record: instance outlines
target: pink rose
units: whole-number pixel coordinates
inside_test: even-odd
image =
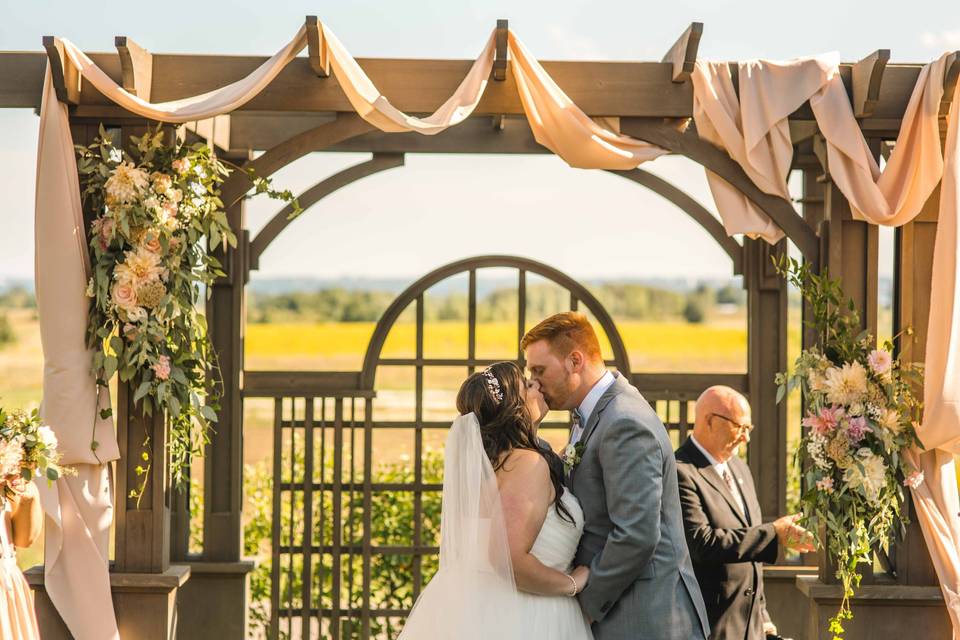
[[[869,367],[878,375],[882,376],[886,374],[890,371],[892,364],[892,356],[887,350],[872,350],[867,359]]]
[[[159,234],[154,231],[147,231],[144,235],[142,243],[144,248],[153,253],[160,253],[162,249],[162,246],[159,239]]]
[[[170,361],[169,357],[165,355],[161,355],[159,358],[159,362],[153,365],[152,368],[158,379],[163,380],[168,380],[171,370]]]
[[[177,218],[178,208],[176,203],[170,200],[168,200],[163,203],[162,208],[164,214],[169,218]]]
[[[915,470],[906,477],[903,482],[903,485],[912,489],[916,489],[923,483],[924,479],[924,472],[917,470]]]
[[[134,287],[130,283],[123,281],[119,281],[114,284],[112,291],[112,297],[114,304],[123,309],[130,309],[136,306],[136,295]]]
[[[826,477],[816,482],[816,486],[818,490],[827,493],[833,493],[834,487],[834,483],[832,477]]]
[[[861,417],[854,417],[849,419],[846,435],[852,444],[858,444],[864,437],[868,431],[870,431],[865,418]]]

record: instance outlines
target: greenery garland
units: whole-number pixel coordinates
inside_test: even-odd
[[[214,253],[218,248],[237,247],[237,237],[231,229],[220,196],[220,186],[231,170],[204,144],[167,143],[161,124],[140,137],[131,136],[130,153],[117,147],[101,125],[100,134],[90,146],[76,146],[81,193],[85,209],[96,216],[88,233],[93,272],[87,287],[90,304],[87,339],[94,353],[92,367],[103,393],[114,373],[133,390],[133,402],[141,402],[145,416],[159,410],[165,411],[171,478],[178,486],[184,483],[190,459],[202,455],[212,424],[216,422],[222,383],[200,303],[216,279],[225,275]],[[290,192],[272,190],[269,182],[247,171],[255,192],[292,203],[296,214],[300,208]],[[144,484],[131,492],[136,498],[142,496],[151,462],[144,442],[143,465],[137,468]],[[90,447],[95,453],[99,444],[92,438]],[[104,410],[100,418],[110,417],[110,410]]]

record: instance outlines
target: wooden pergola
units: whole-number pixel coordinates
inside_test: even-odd
[[[408,426],[416,432],[416,483],[402,488],[417,495],[433,488],[420,481],[423,430],[440,427],[422,419],[423,370],[432,366],[462,366],[466,372],[487,362],[476,357],[476,270],[493,265],[518,271],[520,333],[524,327],[526,274],[539,274],[570,290],[572,307],[582,304],[598,317],[615,351],[611,365],[621,369],[667,418],[668,428],[683,438],[691,422],[690,402],[707,386],[721,382],[742,390],[750,399],[758,428],[747,453],[767,520],[786,513],[787,409],[775,401],[774,373],[787,369],[787,290],[769,261],[786,247],[727,237],[719,221],[679,187],[641,169],[614,172],[670,201],[711,235],[731,260],[732,273],[742,274],[748,295],[748,365],[746,374],[632,374],[613,321],[581,285],[550,268],[521,258],[487,256],[452,265],[427,276],[405,292],[378,327],[361,372],[266,372],[244,370],[244,288],[267,246],[291,223],[284,208],[253,238],[247,229],[243,196],[251,186],[243,172],[234,172],[223,187],[223,201],[241,244],[222,257],[227,275],[214,288],[206,311],[225,386],[218,426],[204,460],[203,552],[190,555],[188,496],[170,492],[161,468],[155,471],[153,486],[140,505],[122,498],[135,479],[135,456],[124,455],[117,469],[118,493],[114,577],[115,603],[125,637],[173,637],[175,603],[179,604],[178,638],[244,637],[246,577],[253,564],[242,557],[243,403],[246,398],[271,398],[275,403],[274,509],[277,519],[282,495],[329,496],[337,505],[346,491],[359,491],[367,506],[374,488],[370,476],[374,430],[389,427],[375,420],[375,371],[382,366],[407,366],[416,371],[418,411]],[[703,25],[693,22],[660,62],[543,61],[544,69],[588,116],[618,119],[621,132],[686,157],[727,180],[775,221],[808,261],[837,275],[860,309],[865,328],[877,332],[878,236],[876,226],[852,219],[848,203],[831,181],[822,139],[808,104],[789,117],[795,170],[802,174],[803,196],[797,204],[761,192],[726,153],[699,138],[691,119],[693,98],[690,78]],[[308,55],[292,61],[262,93],[229,115],[185,125],[186,135],[207,140],[222,158],[268,177],[303,156],[318,152],[364,152],[372,158],[317,183],[298,197],[306,211],[339,188],[382,171],[402,167],[406,153],[525,154],[550,153],[533,139],[506,58],[507,21],[498,21],[496,61],[489,86],[469,120],[437,136],[379,132],[355,113],[334,76],[326,76],[320,63],[318,19],[307,16]],[[412,546],[389,550],[376,548],[367,529],[358,545],[346,544],[339,529],[323,532],[295,542],[274,530],[272,632],[313,628],[333,637],[372,637],[377,616],[403,617],[404,611],[383,611],[370,599],[369,569],[380,553],[410,554],[419,592],[421,558],[436,551],[418,535]],[[856,607],[870,607],[871,615],[857,616],[847,638],[876,637],[869,629],[911,630],[915,637],[940,637],[950,625],[920,531],[911,527],[906,539],[884,563],[885,570],[867,578]],[[81,78],[50,37],[43,52],[0,52],[0,107],[39,109],[45,65],[50,61],[59,99],[68,105],[75,143],[89,144],[102,124],[125,141],[152,124],[112,104]],[[126,37],[117,37],[115,52],[89,54],[94,62],[131,93],[155,103],[204,93],[250,74],[266,57],[150,53]],[[861,129],[878,158],[888,153],[922,64],[889,64],[890,50],[879,50],[840,69]],[[922,215],[896,232],[894,325],[915,330],[897,346],[907,360],[923,359],[938,196],[935,192]],[[818,567],[768,566],[766,597],[783,631],[798,638],[817,638],[841,593],[822,558]],[[359,64],[396,108],[410,114],[430,113],[453,93],[473,61],[358,58]],[[470,285],[470,351],[463,360],[431,360],[422,354],[423,293],[433,282],[467,272]],[[345,446],[359,433],[365,448],[363,481],[349,486],[341,476],[317,482],[311,466],[299,478],[282,471],[281,449],[299,433],[311,444],[317,428],[321,440],[330,429],[335,460],[346,465]],[[313,555],[362,559],[358,601],[340,602],[341,574],[332,576],[332,594],[310,572]],[[397,314],[409,303],[417,307],[417,354],[400,362],[380,358],[379,349]],[[144,420],[121,391],[118,426],[122,453],[152,433],[155,452],[162,454],[162,419]],[[32,573],[45,638],[69,637],[43,593],[42,573]],[[279,563],[296,555],[304,563],[297,584],[306,585],[297,605],[280,602],[280,583],[292,580]],[[319,521],[307,506],[301,526],[311,532]],[[948,97],[960,74],[960,61],[947,73]],[[805,332],[804,347],[815,338]]]

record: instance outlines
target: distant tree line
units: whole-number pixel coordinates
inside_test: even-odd
[[[692,323],[703,322],[717,305],[740,307],[746,303],[743,289],[731,286],[715,289],[703,284],[688,292],[672,291],[639,284],[608,283],[590,287],[591,291],[616,320],[665,320],[683,318]],[[248,321],[256,323],[297,322],[376,322],[396,296],[393,292],[330,288],[313,292],[299,292],[275,294],[251,294],[248,301]],[[570,292],[552,284],[535,284],[527,287],[526,314],[528,318],[544,317],[570,308]],[[518,291],[512,288],[495,290],[477,300],[477,322],[516,321],[518,311]],[[466,294],[454,292],[438,295],[424,295],[424,317],[426,321],[465,321],[468,316],[468,300]],[[414,312],[412,304],[401,317],[401,321],[412,321]]]

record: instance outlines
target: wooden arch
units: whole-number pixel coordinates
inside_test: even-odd
[[[304,211],[334,192],[367,176],[404,165],[404,154],[387,154],[375,153],[371,159],[338,172],[309,188],[298,197],[298,203]],[[250,247],[249,267],[256,270],[259,266],[259,259],[263,252],[270,244],[292,221],[290,217],[293,211],[292,205],[287,205],[277,212],[252,241]]]
[[[686,193],[668,181],[645,170],[636,169],[627,171],[613,171],[609,172],[632,181],[659,195],[688,215],[710,235],[731,259],[734,274],[743,274],[743,248],[736,240],[727,235],[721,223],[702,205]],[[298,198],[299,204],[304,211],[334,192],[367,176],[404,165],[404,155],[400,153],[374,153],[371,159],[350,167],[328,177],[302,193]],[[275,214],[251,242],[249,254],[249,269],[258,269],[260,257],[266,249],[292,221],[290,217],[293,211],[292,205],[287,205]]]
[[[530,259],[512,256],[490,255],[461,260],[442,267],[424,276],[412,284],[391,303],[378,322],[367,348],[360,379],[362,389],[373,389],[377,370],[381,357],[382,350],[391,329],[401,314],[411,302],[418,300],[429,288],[447,278],[465,272],[473,274],[477,269],[502,267],[519,269],[520,275],[520,289],[521,305],[525,305],[523,299],[526,273],[532,273],[543,277],[571,292],[572,307],[576,308],[581,301],[600,325],[607,337],[613,352],[613,359],[606,364],[616,366],[621,373],[629,378],[630,374],[629,359],[622,339],[612,318],[596,297],[577,281],[557,269]],[[475,298],[475,287],[471,285],[471,298]],[[521,312],[520,323],[525,321]],[[471,299],[471,307],[476,301]]]

